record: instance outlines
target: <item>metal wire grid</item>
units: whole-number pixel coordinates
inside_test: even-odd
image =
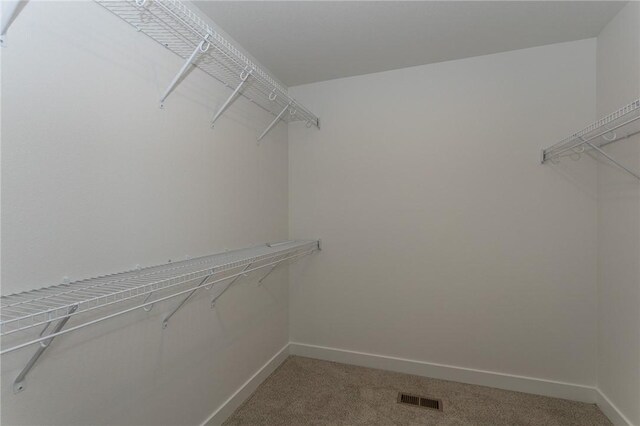
[[[126,301],[137,301],[136,306],[104,316],[110,317],[142,307],[192,291],[191,287],[183,291],[179,286],[202,278],[215,276],[220,278],[206,284],[208,286],[227,279],[309,254],[319,249],[319,241],[290,241],[269,246],[265,245],[222,253],[198,258],[89,279],[0,297],[0,335],[5,336],[28,331],[37,326],[45,326],[54,321],[113,305],[124,306]],[[5,353],[50,338],[50,335],[4,349],[0,353]],[[149,301],[149,296],[158,291],[163,291],[163,298]],[[59,334],[83,327],[81,324]],[[94,319],[85,325],[99,321]]]
[[[615,112],[595,122],[578,132],[566,138],[549,148],[543,150],[543,162],[566,152],[571,151],[582,146],[588,142],[600,138],[604,139],[595,146],[601,146],[619,139],[615,137],[615,131],[640,121],[640,99],[638,99]],[[640,131],[640,127],[639,129],[628,132],[626,136]],[[614,134],[614,138],[610,139],[606,138],[606,134]]]
[[[123,1],[95,0],[101,5],[185,60],[190,56],[204,38],[211,44],[193,63],[205,72],[231,89],[237,87],[245,73],[250,72],[250,76],[241,94],[249,100],[272,114],[277,115],[289,105],[289,113],[282,116],[284,121],[304,121],[311,125],[319,126],[318,118],[304,107],[288,96],[287,89],[277,82],[207,24],[197,15],[178,0],[127,0]]]

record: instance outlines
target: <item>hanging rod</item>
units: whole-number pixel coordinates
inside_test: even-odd
[[[0,334],[2,341],[0,355],[36,344],[41,344],[14,383],[14,393],[23,390],[25,377],[54,338],[147,306],[183,295],[187,296],[163,320],[163,329],[171,317],[199,290],[212,288],[215,284],[230,280],[232,285],[239,277],[260,269],[278,266],[285,261],[293,261],[320,250],[320,242],[316,240],[304,241],[289,241],[278,244],[268,244],[177,262],[47,287],[0,297]],[[45,333],[52,323],[56,324],[50,333]],[[195,280],[198,284],[194,287],[188,287]],[[66,328],[67,322],[74,324]],[[39,334],[33,335],[41,327]]]
[[[543,164],[548,161],[558,161],[561,156],[581,153],[587,150],[593,150],[604,156],[609,161],[636,178],[640,179],[640,173],[634,172],[601,149],[605,146],[640,133],[640,98],[615,112],[603,118],[556,144],[542,151],[541,161]]]
[[[288,95],[288,89],[273,78],[211,27],[201,17],[178,0],[95,0],[101,5],[114,14],[130,24],[185,60],[184,65],[161,97],[163,103],[168,95],[184,76],[192,64],[222,83],[234,92],[224,106],[224,110],[236,95],[241,95],[275,116],[288,104],[296,103],[296,114],[283,117],[284,121],[304,121],[309,126],[319,127],[319,121],[316,116]],[[250,72],[251,78],[243,80]],[[207,44],[199,48],[205,39]],[[211,122],[218,118],[218,113]]]

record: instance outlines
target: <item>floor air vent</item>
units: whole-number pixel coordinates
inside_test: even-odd
[[[418,396],[410,394],[399,392],[397,401],[398,403],[410,405],[422,408],[431,409],[442,411],[442,401],[437,399],[430,398]]]

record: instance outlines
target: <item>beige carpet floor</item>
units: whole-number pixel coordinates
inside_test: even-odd
[[[224,424],[228,426],[249,425],[430,425],[574,425],[579,426],[612,425],[596,405],[441,380],[292,356],[285,361]],[[398,391],[434,397],[443,401],[443,411],[430,410],[396,403]]]

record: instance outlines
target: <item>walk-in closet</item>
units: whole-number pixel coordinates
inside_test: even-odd
[[[183,426],[519,425],[640,426],[640,1],[362,1],[0,0],[0,423],[4,426]]]

